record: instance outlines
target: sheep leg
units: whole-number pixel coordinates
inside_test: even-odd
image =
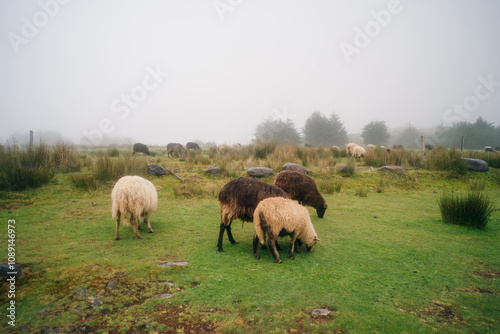
[[[289,255],[290,259],[294,259],[294,253],[295,245],[297,237],[295,233],[291,235],[291,247],[290,245]]]
[[[119,230],[120,216],[120,212],[118,212],[116,222],[116,227],[115,240],[119,240]]]
[[[259,240],[256,234],[254,234],[253,243],[253,249],[254,255],[256,259],[260,259],[259,250],[258,252],[259,246]]]
[[[137,238],[141,239],[143,238],[140,234],[137,227],[136,223],[136,219],[132,214],[130,220],[134,233]],[[139,223],[139,221],[137,218],[137,223]]]
[[[278,263],[282,263],[282,261],[276,248],[276,237],[272,236],[268,236],[268,246],[274,258]]]
[[[153,233],[154,232],[152,228],[151,227],[149,215],[148,215],[145,220],[145,223],[147,220],[148,228],[149,233]]]
[[[217,247],[218,247],[218,252],[223,252],[223,249],[222,244],[224,232],[226,228],[226,225],[222,223],[221,222]]]
[[[229,225],[226,227],[227,235],[228,233],[228,238],[231,243],[231,244],[235,244],[236,242],[233,237],[231,230],[231,225]]]

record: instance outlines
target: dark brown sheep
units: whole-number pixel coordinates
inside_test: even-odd
[[[300,204],[315,207],[319,218],[323,218],[325,212],[327,208],[326,202],[323,197],[319,192],[315,183],[312,178],[302,173],[294,171],[284,170],[277,174],[274,181],[274,185],[282,189],[294,200],[298,200]]]
[[[192,149],[197,151],[201,151],[201,149],[197,143],[193,142],[187,142],[186,144],[186,148],[187,150],[191,150]]]
[[[240,177],[229,182],[219,191],[219,200],[221,207],[221,220],[219,237],[217,246],[219,252],[223,252],[222,244],[224,232],[226,230],[230,242],[234,245],[235,241],[231,232],[231,224],[233,220],[240,219],[245,222],[253,222],[254,211],[261,200],[271,197],[279,197],[290,198],[284,191],[279,188],[258,180],[250,178]]]

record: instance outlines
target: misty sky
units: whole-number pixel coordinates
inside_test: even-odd
[[[0,1],[0,141],[5,141],[14,133],[45,130],[53,130],[78,143],[86,134],[98,145],[101,133],[113,137],[128,137],[143,143],[165,145],[169,142],[181,142],[196,140],[232,143],[247,143],[253,136],[257,124],[267,118],[291,119],[299,130],[312,112],[318,110],[328,116],[334,111],[339,115],[349,133],[359,132],[369,121],[385,121],[390,128],[411,124],[419,128],[433,127],[440,123],[448,125],[455,121],[473,122],[480,116],[500,126],[500,1],[456,0],[346,1],[318,0],[222,0],[92,1],[74,0],[8,1]]]

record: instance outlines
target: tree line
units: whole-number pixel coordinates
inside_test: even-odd
[[[485,146],[500,146],[500,125],[495,127],[493,123],[489,123],[480,116],[473,124],[466,121],[454,123],[448,126],[438,125],[430,131],[421,130],[410,124],[397,131],[390,134],[385,121],[371,121],[364,126],[361,133],[364,145],[370,144],[379,145],[402,145],[407,148],[419,148],[421,144],[421,136],[424,136],[426,143],[436,146],[456,147],[460,146],[462,135],[465,139],[465,148],[470,149],[481,149]],[[254,132],[256,141],[274,141],[282,143],[290,142],[308,144],[316,146],[345,146],[348,142],[348,134],[340,117],[333,111],[328,117],[319,111],[314,111],[307,119],[303,127],[300,131],[291,119],[267,119],[258,124]]]

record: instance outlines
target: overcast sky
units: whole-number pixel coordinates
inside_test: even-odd
[[[73,0],[3,1],[0,6],[0,140],[5,141],[14,133],[45,130],[53,130],[78,143],[85,135],[97,145],[101,136],[128,137],[147,144],[162,144],[196,140],[246,144],[253,136],[257,124],[267,118],[291,119],[300,130],[312,112],[318,110],[328,116],[334,111],[339,115],[349,133],[360,132],[363,126],[372,121],[385,121],[389,128],[411,124],[419,128],[433,127],[440,123],[448,125],[455,121],[473,122],[480,116],[500,126],[500,1],[490,0],[394,1],[270,0],[167,0],[147,1],[117,0],[93,1]]]

